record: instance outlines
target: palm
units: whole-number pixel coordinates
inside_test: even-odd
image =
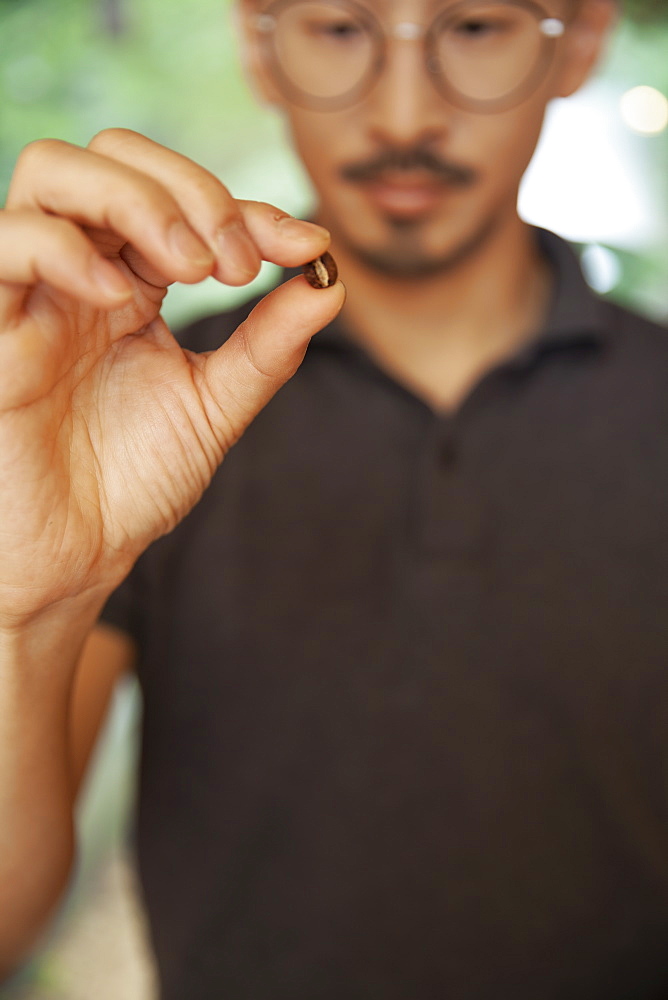
[[[204,361],[184,355],[158,316],[163,292],[138,281],[140,293],[134,306],[108,313],[89,308],[42,287],[35,289],[14,334],[26,344],[48,342],[47,360],[0,415],[0,521],[4,538],[0,588],[11,588],[15,605],[17,589],[33,604],[39,592],[62,598],[122,575],[146,544],[172,527],[200,497],[234,432],[219,423],[219,434],[213,431]],[[145,327],[147,331],[137,336],[132,331]]]

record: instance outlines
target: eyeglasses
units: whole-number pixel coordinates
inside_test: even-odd
[[[275,0],[255,20],[275,82],[287,99],[310,110],[330,111],[344,109],[364,97],[374,86],[385,65],[388,39],[422,43],[427,71],[438,91],[452,103],[464,109],[485,112],[505,110],[522,102],[539,85],[548,70],[557,40],[567,28],[563,20],[553,17],[531,0],[465,0],[445,7],[427,28],[411,21],[400,21],[386,30],[371,11],[354,0]]]

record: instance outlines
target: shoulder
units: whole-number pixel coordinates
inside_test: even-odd
[[[646,384],[654,384],[664,390],[668,381],[668,328],[660,323],[606,299],[603,304],[606,332],[613,346],[612,357],[623,370],[627,377],[632,381],[634,375],[640,376]]]
[[[610,300],[605,300],[604,307],[607,319],[607,325],[610,330],[643,346],[655,346],[658,351],[668,351],[668,326],[632,311]]]
[[[611,427],[615,427],[620,434],[624,433],[619,423],[634,427],[645,439],[648,429],[666,428],[668,420],[668,327],[605,299],[602,303],[602,314],[605,319],[604,348],[598,370],[600,376],[593,390],[594,403],[598,400],[608,417]],[[664,458],[668,438],[663,433],[652,435]]]

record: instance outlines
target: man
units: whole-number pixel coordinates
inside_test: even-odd
[[[519,221],[515,200],[550,98],[572,94],[593,68],[614,18],[612,0],[481,0],[440,6],[348,0],[281,0],[240,10],[249,66],[262,93],[282,111],[318,192],[317,225],[298,222],[261,203],[239,203],[199,166],[130,132],[102,132],[85,151],[57,142],[36,143],[21,157],[0,224],[2,465],[0,595],[2,650],[2,966],[15,966],[56,906],[73,863],[73,801],[115,680],[136,668],[145,694],[137,852],[164,998],[511,998],[654,999],[668,994],[668,806],[665,788],[668,537],[666,526],[668,357],[664,331],[590,295],[566,246]],[[170,281],[245,283],[266,258],[293,269],[326,250],[329,240],[346,284],[315,291],[296,275],[251,308],[195,323],[179,348],[157,316]],[[295,377],[268,403],[276,389],[297,370],[309,337],[322,326]]]

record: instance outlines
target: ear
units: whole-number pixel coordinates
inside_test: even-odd
[[[276,105],[281,104],[281,96],[275,86],[269,67],[261,33],[257,29],[258,6],[253,0],[237,0],[233,8],[233,16],[239,43],[240,56],[243,69],[249,83],[260,103]]]
[[[575,12],[563,40],[563,53],[557,81],[556,96],[565,97],[570,96],[586,81],[601,58],[612,30],[618,20],[619,8],[616,0],[572,0]]]

